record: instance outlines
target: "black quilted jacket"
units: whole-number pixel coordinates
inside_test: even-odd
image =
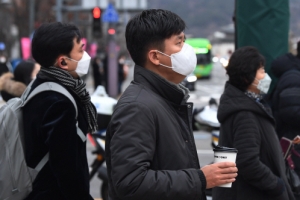
[[[225,188],[213,188],[213,200],[293,200],[294,198],[286,179],[285,172],[285,168],[280,145],[275,130],[275,122],[271,114],[263,106],[246,95],[240,90],[228,83],[227,83],[223,94],[221,98],[218,113],[218,119],[221,124],[219,144],[223,146],[238,148],[238,152],[236,162],[238,170],[238,176],[231,189]]]

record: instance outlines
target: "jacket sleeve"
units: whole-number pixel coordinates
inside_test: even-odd
[[[300,131],[300,124],[298,119],[300,118],[300,88],[287,88],[280,92],[279,97],[279,107],[278,105],[280,121],[281,120],[282,120],[282,124],[284,124],[289,127],[289,129],[297,130],[296,131],[297,133],[299,129]],[[298,77],[292,77],[290,78],[295,78],[297,80]]]
[[[143,104],[134,102],[123,106],[115,110],[109,129],[111,140],[109,146],[110,151],[111,167],[111,176],[113,187],[119,198],[126,200],[154,200],[169,200],[173,199],[182,200],[199,200],[204,193],[201,188],[201,181],[199,175],[199,169],[165,170],[152,170],[151,168],[153,157],[159,155],[160,150],[155,146],[159,142],[165,141],[159,141],[155,134],[164,134],[156,132],[156,118],[149,108]],[[179,160],[173,162],[181,162]]]
[[[261,190],[269,194],[269,195],[280,196],[283,192],[285,188],[283,181],[272,172],[264,163],[260,161],[261,139],[259,126],[256,121],[254,115],[248,112],[240,112],[235,118],[232,125],[234,131],[233,146],[238,149],[238,152],[236,162],[238,169],[238,176],[242,176],[248,183]]]
[[[75,118],[75,110],[74,106],[69,99],[60,94],[56,94],[55,97],[51,97],[56,99],[45,112],[42,121],[41,132],[47,134],[46,144],[49,148],[49,165],[56,179],[60,190],[64,196],[64,199],[93,199],[89,194],[88,188],[85,184],[83,172],[83,168],[84,164],[78,165],[82,159],[79,148],[86,148],[86,145],[79,145],[81,141],[77,140],[81,140],[77,134],[76,127],[77,120]],[[57,98],[57,96],[61,96],[61,98]]]

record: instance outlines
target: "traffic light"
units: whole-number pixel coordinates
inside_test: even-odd
[[[116,32],[117,31],[113,28],[109,28],[108,31],[109,36],[110,35],[114,35]]]
[[[92,15],[93,19],[92,26],[92,30],[94,37],[102,37],[102,31],[101,14],[101,9],[98,7],[94,7],[92,10]]]

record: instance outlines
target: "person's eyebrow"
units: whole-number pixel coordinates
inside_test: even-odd
[[[183,37],[182,35],[178,35],[177,38],[180,40],[185,40],[186,39],[186,35],[184,33]]]
[[[82,44],[80,48],[80,49],[84,49],[83,48],[85,45],[86,44]]]

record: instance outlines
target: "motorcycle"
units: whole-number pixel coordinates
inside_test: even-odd
[[[91,153],[96,156],[93,162],[90,167],[91,167],[89,177],[90,182],[97,173],[99,179],[103,181],[100,187],[100,192],[103,200],[107,200],[108,198],[108,180],[107,169],[105,165],[105,135],[104,135],[96,133],[92,134],[88,134],[88,138],[91,143],[95,148],[95,150]]]
[[[211,141],[212,148],[214,148],[218,145],[220,128],[220,124],[217,118],[218,105],[216,100],[213,98],[211,98],[208,103],[209,104],[201,108],[195,108],[193,112],[193,130],[195,131],[199,130],[206,131],[211,133]],[[206,189],[206,191],[207,199],[211,199],[212,195],[212,189]]]
[[[96,133],[88,134],[88,138],[91,143],[95,149],[92,153],[96,157],[90,167],[90,174],[89,178],[90,182],[97,173],[97,177],[103,182],[100,187],[100,191],[103,200],[108,200],[108,179],[107,170],[105,162],[105,140],[106,130],[111,119],[112,114],[115,106],[117,104],[117,100],[108,96],[103,86],[98,86],[94,93],[91,96],[91,102],[95,105],[97,112],[97,118],[98,130]]]
[[[201,130],[206,131],[211,133],[212,141],[211,145],[214,148],[218,145],[220,128],[220,124],[217,118],[218,105],[216,100],[213,98],[211,98],[208,103],[208,105],[207,105],[202,108],[195,108],[193,112],[193,129],[194,131]]]

